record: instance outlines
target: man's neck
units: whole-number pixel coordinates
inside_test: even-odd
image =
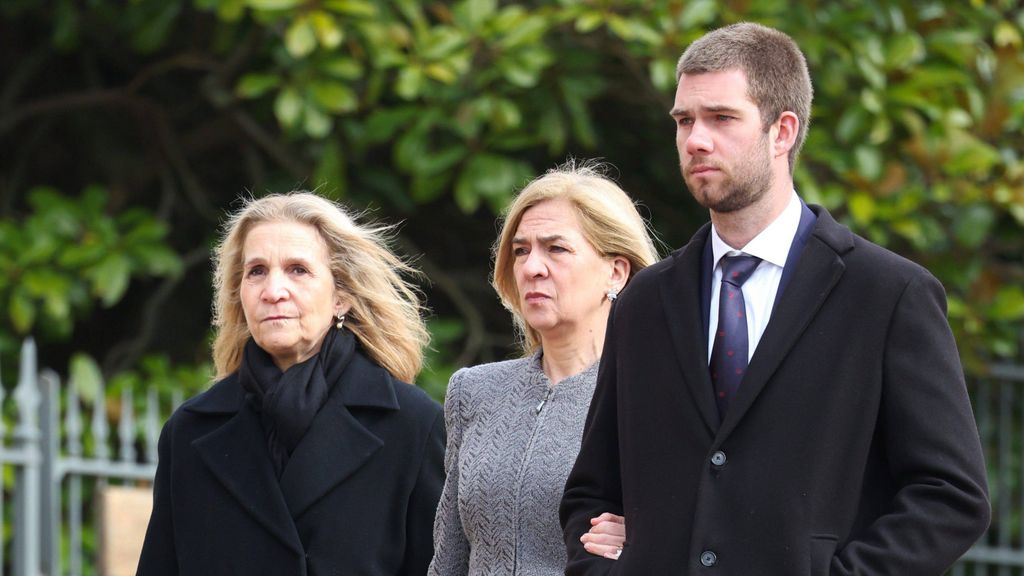
[[[774,186],[761,200],[745,208],[736,211],[723,213],[710,211],[711,220],[719,237],[731,247],[738,250],[742,248],[772,223],[785,209],[790,199],[794,185],[790,178],[780,179],[778,186]]]

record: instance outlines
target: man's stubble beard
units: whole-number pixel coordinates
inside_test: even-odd
[[[739,211],[756,203],[767,194],[773,183],[773,176],[771,168],[771,157],[767,143],[768,133],[763,133],[757,143],[752,147],[753,157],[750,162],[738,164],[729,171],[719,164],[703,161],[698,158],[692,159],[683,169],[684,180],[693,197],[705,208],[717,213],[729,213]],[[689,169],[702,164],[709,164],[723,171],[724,177],[720,183],[705,182],[698,185],[693,183],[688,175]],[[712,194],[717,188],[727,191],[716,197]]]

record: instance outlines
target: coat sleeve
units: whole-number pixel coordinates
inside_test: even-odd
[[[595,391],[586,419],[580,451],[574,466],[568,477],[559,512],[568,558],[565,576],[604,574],[614,574],[618,562],[587,553],[579,538],[591,528],[590,519],[606,512],[622,515],[622,493],[619,454],[617,400],[616,346],[614,327],[614,308],[609,320]]]
[[[943,289],[934,277],[922,270],[906,286],[892,316],[885,347],[882,406],[878,430],[897,490],[888,512],[880,516],[863,533],[854,535],[832,560],[831,574],[835,576],[859,574],[895,574],[940,575],[956,561],[987,528],[990,518],[985,464],[956,346],[946,318],[946,301]]]
[[[469,556],[469,543],[463,528],[458,505],[459,493],[459,454],[464,426],[462,405],[463,401],[461,383],[464,372],[460,370],[453,375],[448,385],[445,402],[445,418],[448,434],[444,465],[446,474],[445,482],[438,507],[433,530],[434,540],[434,557],[429,567],[428,576],[464,576],[468,574]]]
[[[137,572],[137,576],[177,575],[178,571],[172,512],[171,483],[171,466],[172,462],[171,451],[173,418],[163,428],[158,443],[158,464],[153,486],[153,508],[144,541]]]
[[[426,574],[433,553],[432,528],[439,498],[444,481],[444,469],[445,431],[443,417],[439,406],[435,402],[431,402],[437,409],[425,446],[415,486],[410,497],[407,515],[406,552],[401,574],[412,576]]]

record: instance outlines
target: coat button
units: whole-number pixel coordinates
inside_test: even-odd
[[[714,452],[711,457],[710,461],[713,467],[717,469],[723,468],[727,462],[727,457],[724,452],[719,450]]]
[[[703,566],[708,567],[714,567],[717,563],[717,555],[713,551],[707,550],[702,552],[700,556],[700,561]]]

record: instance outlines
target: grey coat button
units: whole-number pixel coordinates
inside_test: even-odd
[[[724,452],[719,450],[713,453],[710,460],[713,467],[718,468],[724,467],[727,462],[727,457]]]
[[[708,567],[714,567],[717,563],[717,555],[713,551],[707,550],[702,552],[700,556],[700,561],[703,566]]]

